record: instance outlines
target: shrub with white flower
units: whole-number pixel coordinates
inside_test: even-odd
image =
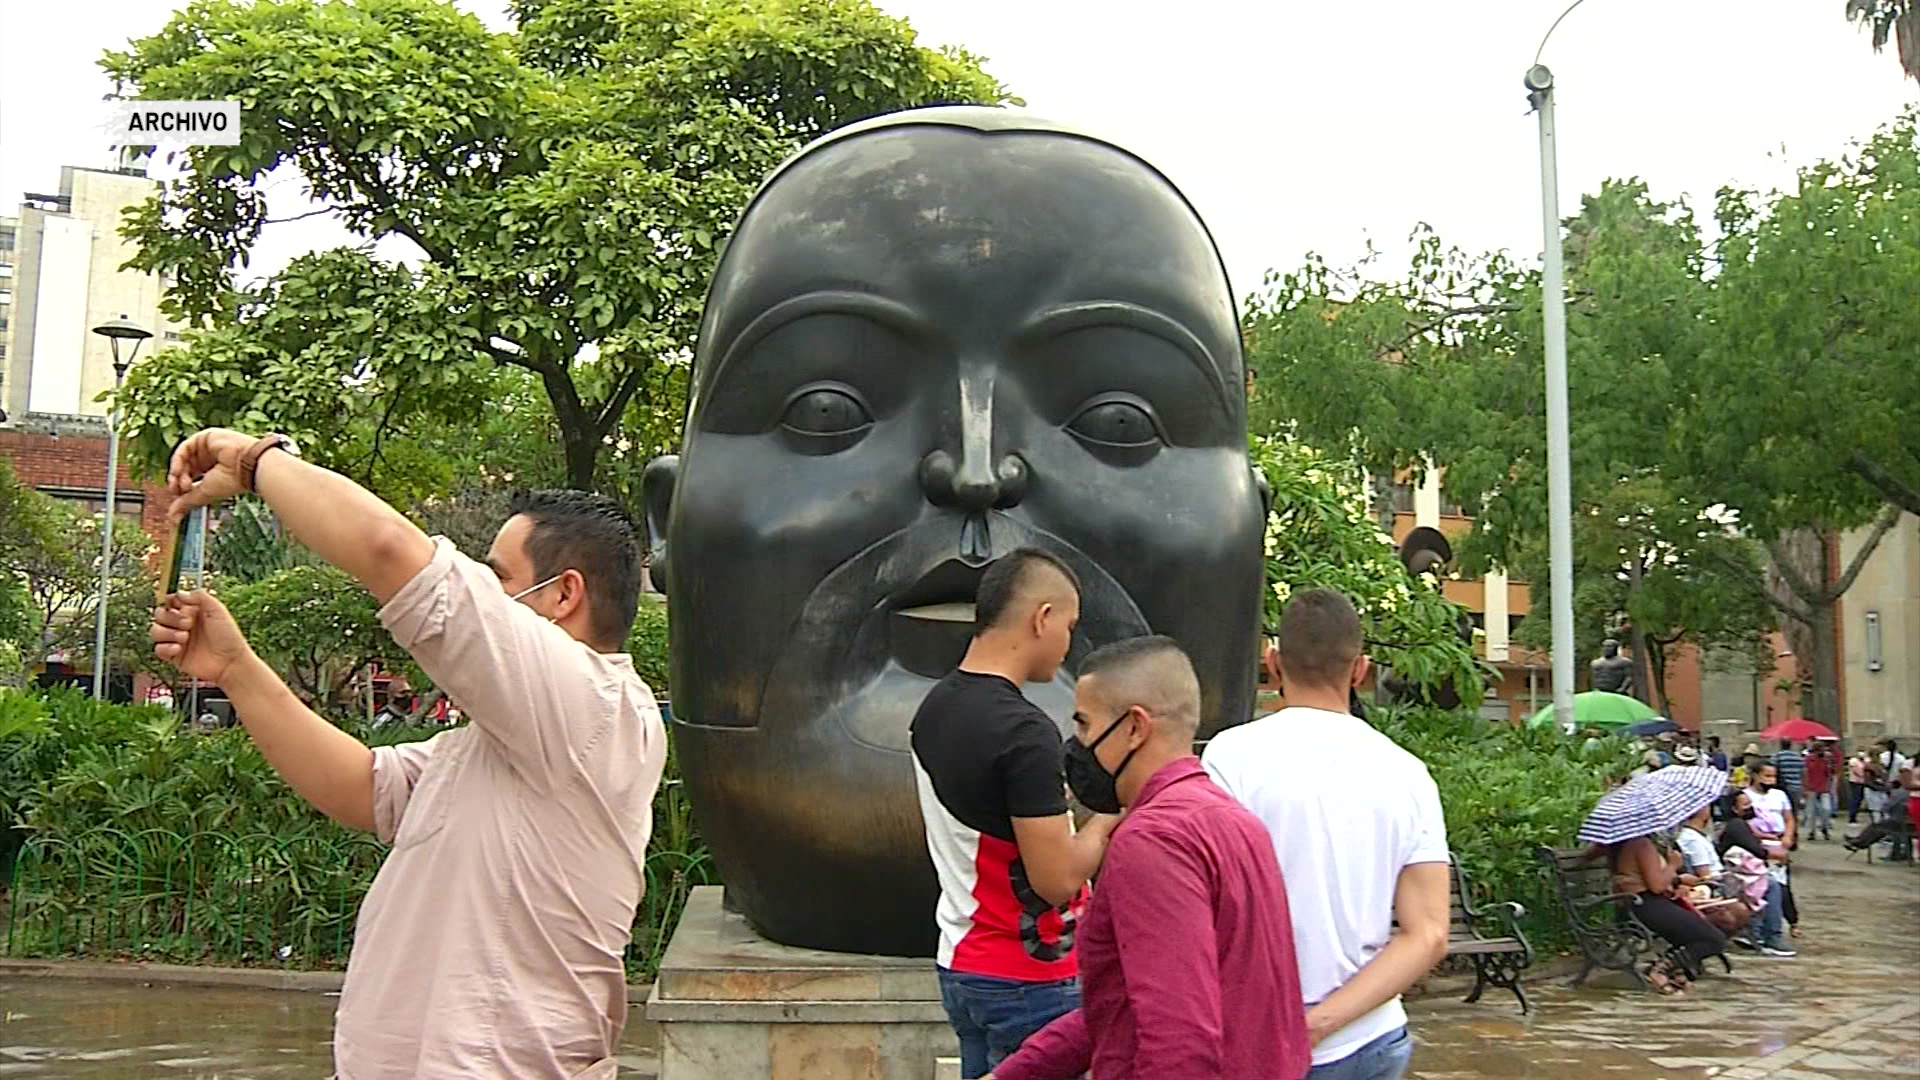
[[[1463,609],[1445,597],[1433,577],[1412,578],[1402,566],[1388,537],[1369,513],[1364,472],[1352,463],[1339,461],[1285,436],[1254,438],[1250,456],[1267,478],[1274,497],[1264,540],[1268,585],[1264,616],[1268,627],[1276,625],[1285,603],[1295,590],[1318,587],[1334,589],[1351,598],[1361,615],[1369,655],[1415,685],[1437,686],[1451,679],[1467,708],[1476,707],[1482,694],[1481,670],[1470,645],[1459,638],[1456,626]]]

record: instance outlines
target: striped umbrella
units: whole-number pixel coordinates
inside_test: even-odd
[[[1579,830],[1578,839],[1588,843],[1613,844],[1669,829],[1679,824],[1725,793],[1729,774],[1706,766],[1669,766],[1635,778],[1599,799]]]

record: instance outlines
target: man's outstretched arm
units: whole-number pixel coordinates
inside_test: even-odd
[[[253,488],[292,536],[321,559],[349,573],[383,605],[426,566],[435,554],[431,539],[403,515],[351,480],[275,449],[258,459]],[[215,428],[196,433],[177,449],[170,464],[168,487],[175,497],[170,511],[177,517],[195,506],[211,505],[241,492],[240,459],[258,440],[239,432]]]

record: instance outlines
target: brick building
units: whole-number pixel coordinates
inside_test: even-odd
[[[23,483],[92,515],[104,509],[108,441],[104,420],[95,418],[35,416],[20,424],[0,424],[0,456],[8,460],[17,478]],[[164,537],[167,502],[162,484],[136,480],[123,453],[116,481],[116,512],[125,519],[137,521],[157,543]]]

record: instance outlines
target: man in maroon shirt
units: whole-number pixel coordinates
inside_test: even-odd
[[[1832,743],[1824,740],[1815,742],[1805,758],[1803,787],[1806,813],[1809,821],[1807,836],[1811,840],[1817,831],[1825,839],[1830,840],[1834,805],[1832,789],[1837,766]]]
[[[1111,644],[1087,657],[1076,684],[1075,737],[1067,742],[1067,780],[1082,804],[1097,812],[1128,811],[1114,832],[1082,925],[1079,946],[1083,1004],[1031,1037],[991,1074],[1000,1078],[1123,1077],[1303,1077],[1309,1067],[1310,1050],[1286,896],[1270,839],[1261,823],[1212,782],[1191,750],[1201,703],[1191,661],[1173,640],[1148,636]]]

